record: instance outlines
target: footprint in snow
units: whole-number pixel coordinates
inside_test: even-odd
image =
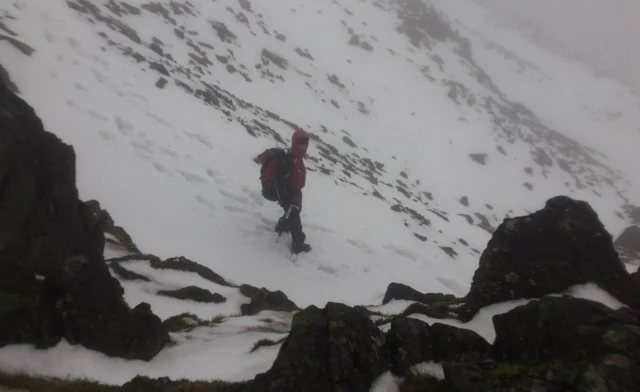
[[[45,29],[44,32],[45,40],[46,38],[47,42],[52,43],[54,41],[54,37],[55,37],[51,32]]]
[[[196,198],[197,201],[213,210],[215,207],[214,203],[207,199],[203,196],[201,195],[197,195]]]
[[[202,177],[194,173],[189,172],[185,171],[179,170],[179,173],[188,181],[194,183],[204,183],[206,180]]]
[[[118,116],[115,116],[114,119],[117,129],[124,135],[128,136],[132,134],[133,125],[125,120]]]
[[[363,241],[357,240],[348,239],[347,242],[356,247],[369,254],[373,254],[374,253],[372,249],[365,243]]]
[[[212,179],[217,184],[221,185],[226,183],[227,182],[220,173],[210,168],[207,168],[206,172],[207,172],[208,177]]]
[[[138,150],[143,151],[147,153],[152,154],[154,153],[153,149],[150,144],[151,143],[147,140],[143,141],[145,142],[135,141],[131,141],[130,144],[135,148]]]
[[[158,162],[154,162],[153,165],[156,170],[161,173],[167,175],[171,177],[173,177],[173,175],[170,170],[165,167],[159,163]]]
[[[224,197],[231,199],[241,204],[245,205],[249,205],[250,201],[247,199],[243,197],[234,194],[223,189],[218,189],[219,193]]]
[[[101,115],[101,114],[91,110],[87,110],[86,113],[90,115],[92,117],[98,119],[102,121],[107,122],[109,121],[109,118],[105,116]]]
[[[103,139],[110,142],[114,141],[115,138],[115,134],[109,132],[104,130],[99,130],[98,132]]]
[[[82,84],[78,82],[74,82],[74,87],[78,90],[88,92],[88,90]]]

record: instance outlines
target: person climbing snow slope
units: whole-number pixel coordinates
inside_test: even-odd
[[[293,133],[290,149],[286,152],[280,149],[268,149],[257,157],[256,161],[262,164],[261,175],[263,196],[269,200],[278,202],[285,212],[278,222],[275,229],[279,234],[283,232],[290,232],[292,237],[292,253],[310,252],[311,246],[305,242],[306,236],[303,231],[300,214],[302,207],[302,191],[306,183],[306,168],[304,164],[304,156],[307,151],[309,143],[309,135],[303,130],[298,130]]]

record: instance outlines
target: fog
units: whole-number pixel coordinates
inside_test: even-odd
[[[592,67],[632,86],[636,92],[640,94],[640,0],[474,0],[480,4],[484,4],[506,20],[528,30],[540,41],[581,59]]]

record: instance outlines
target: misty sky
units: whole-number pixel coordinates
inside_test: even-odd
[[[556,41],[555,43],[576,54],[586,57],[589,61],[605,70],[616,74],[617,78],[633,85],[640,94],[640,0],[475,0],[479,3],[487,5],[501,15],[507,17],[510,21],[515,22],[515,17],[524,18],[536,25]]]

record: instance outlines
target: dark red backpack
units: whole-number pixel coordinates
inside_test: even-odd
[[[262,193],[265,198],[271,201],[278,201],[276,186],[275,169],[279,162],[286,158],[287,153],[284,149],[278,148],[271,148],[266,150],[256,157],[255,161],[261,165],[260,178],[262,185]]]

